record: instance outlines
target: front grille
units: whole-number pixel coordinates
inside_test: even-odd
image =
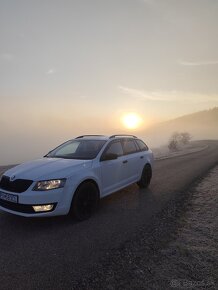
[[[13,203],[8,201],[2,200],[0,198],[0,206],[4,207],[4,208],[18,212],[25,213],[35,213],[31,205],[27,205],[23,204]]]
[[[7,176],[2,176],[2,178],[0,182],[0,188],[4,190],[11,191],[9,192],[21,193],[27,190],[33,182],[32,180],[22,179],[17,179],[13,181],[10,181],[10,178]]]

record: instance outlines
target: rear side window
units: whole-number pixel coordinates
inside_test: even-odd
[[[134,153],[138,151],[136,147],[136,145],[134,141],[135,140],[124,140],[123,142],[124,154],[129,154]]]
[[[106,154],[117,154],[118,156],[122,156],[123,154],[123,150],[121,142],[117,141],[119,142],[115,142],[111,143],[105,153]]]
[[[148,146],[141,140],[136,140],[137,143],[141,151],[147,151],[148,150]]]

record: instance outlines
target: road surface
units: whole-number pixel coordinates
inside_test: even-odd
[[[218,163],[218,141],[202,141],[202,145],[209,145],[205,150],[186,155],[168,159],[159,160],[155,162],[152,182],[148,190],[140,190],[136,184],[103,199],[99,210],[90,220],[82,222],[76,222],[68,217],[62,217],[34,219],[28,219],[0,212],[0,270],[1,276],[0,289],[71,289],[73,281],[78,279],[93,270],[98,260],[108,252],[121,246],[125,241],[129,240],[143,227],[145,231],[153,216],[160,212],[168,202],[187,189],[197,179],[207,173],[209,169]]]

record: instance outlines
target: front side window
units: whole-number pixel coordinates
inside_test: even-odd
[[[46,157],[53,158],[77,159],[87,160],[90,159],[94,159],[100,151],[105,143],[107,141],[101,140],[71,140],[61,145],[46,155]]]
[[[135,144],[134,140],[124,140],[123,142],[124,154],[129,154],[137,152],[136,144]]]

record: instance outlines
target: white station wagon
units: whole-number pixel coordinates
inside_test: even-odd
[[[70,213],[79,220],[84,220],[88,218],[97,207],[100,199],[131,184],[136,182],[141,187],[146,188],[150,183],[152,173],[153,153],[143,141],[132,135],[115,135],[108,137],[100,135],[84,135],[68,141],[51,151],[41,159],[24,163],[6,171],[0,181],[0,209],[13,214],[29,217],[35,217],[63,215]]]

